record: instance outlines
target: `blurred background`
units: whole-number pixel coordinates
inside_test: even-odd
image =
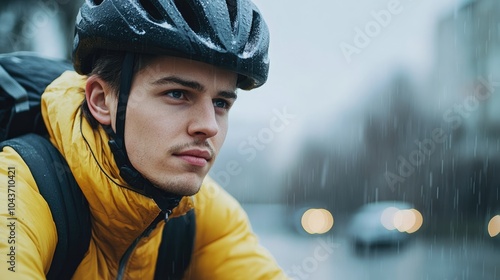
[[[313,1],[254,0],[268,22],[271,34],[271,68],[268,84],[251,92],[241,92],[232,112],[229,134],[211,175],[244,206],[260,239],[293,279],[500,279],[500,193],[500,11],[498,0],[399,0]],[[34,0],[12,1],[0,0],[0,52],[31,50],[56,58],[70,58],[74,21],[81,1],[59,0]]]

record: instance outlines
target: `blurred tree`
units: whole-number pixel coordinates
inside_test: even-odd
[[[0,36],[4,39],[0,41],[0,52],[27,51],[34,51],[47,55],[65,58],[69,58],[71,54],[71,49],[73,37],[74,23],[79,8],[84,0],[26,0],[20,1],[0,0]]]

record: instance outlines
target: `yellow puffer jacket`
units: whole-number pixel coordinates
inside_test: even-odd
[[[67,71],[49,86],[43,96],[42,112],[52,141],[64,156],[89,203],[92,217],[92,237],[88,252],[75,272],[74,279],[117,279],[120,260],[127,249],[159,214],[160,210],[153,200],[121,186],[126,184],[120,177],[107,142],[107,134],[101,130],[94,131],[80,114],[79,107],[84,97],[85,77]],[[259,246],[257,239],[252,232],[245,213],[237,202],[211,179],[207,178],[198,194],[191,197],[184,197],[178,207],[174,209],[173,216],[181,215],[194,207],[196,218],[196,232],[194,252],[185,279],[286,279],[285,275],[265,249]],[[6,279],[44,279],[49,269],[57,241],[56,229],[47,204],[41,196],[29,170],[16,152],[7,146],[0,154],[0,217],[2,224],[0,231],[0,275]],[[123,279],[153,279],[158,249],[164,224],[163,220],[150,235],[141,239],[123,269]],[[7,188],[9,169],[15,171],[15,184]],[[7,206],[9,197],[14,206],[10,214]],[[9,196],[9,192],[15,191],[15,196]]]

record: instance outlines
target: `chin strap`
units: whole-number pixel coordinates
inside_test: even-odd
[[[114,156],[115,160],[120,172],[120,176],[129,184],[132,190],[151,198],[155,201],[158,206],[165,214],[167,219],[175,207],[179,204],[182,196],[163,191],[156,187],[148,180],[141,175],[132,165],[128,157],[124,141],[124,133],[127,104],[131,88],[135,57],[134,53],[129,52],[125,55],[120,78],[120,89],[118,97],[117,113],[116,118],[116,133],[109,127],[104,128],[110,138],[108,143]]]

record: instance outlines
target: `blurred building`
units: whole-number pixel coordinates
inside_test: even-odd
[[[438,27],[436,53],[436,71],[434,78],[441,111],[457,104],[465,107],[464,127],[469,133],[473,131],[484,135],[494,135],[499,133],[500,117],[500,97],[496,94],[490,94],[494,88],[500,86],[500,20],[498,16],[500,9],[500,2],[493,0],[482,0],[478,1],[468,1],[453,13],[442,19]],[[471,98],[478,99],[477,106]],[[481,91],[478,96],[477,90]]]
[[[475,218],[481,222],[492,212],[499,209],[499,196],[500,176],[498,172],[500,165],[500,109],[500,32],[500,2],[495,0],[466,1],[466,2],[441,20],[437,28],[435,67],[431,91],[435,96],[433,106],[447,137],[443,148],[435,158],[434,165],[435,183],[441,187],[441,196],[432,203],[449,214],[453,214],[452,219],[455,224],[460,224],[467,218]]]

